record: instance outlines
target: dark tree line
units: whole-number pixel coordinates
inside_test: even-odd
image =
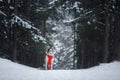
[[[46,43],[45,44],[43,39],[42,41],[40,38],[44,38],[48,42],[47,45],[51,45],[47,39],[46,33],[52,33],[51,27],[46,28],[46,21],[49,17],[53,19],[54,20],[58,20],[64,18],[60,15],[62,14],[57,14],[57,11],[56,11],[58,7],[63,6],[60,8],[68,9],[69,11],[68,12],[73,14],[75,20],[69,23],[75,27],[73,27],[74,35],[74,52],[73,63],[74,68],[86,68],[94,66],[99,64],[105,62],[105,63],[117,60],[120,60],[120,26],[120,0],[57,0],[53,3],[51,4],[47,3],[54,0],[1,0],[0,3],[0,57],[8,58],[9,59],[16,62],[34,67],[43,67],[45,55],[45,51]]]
[[[97,65],[100,63],[105,62],[105,63],[110,62],[116,60],[120,60],[120,37],[118,36],[120,33],[120,26],[119,28],[120,17],[117,15],[120,15],[120,1],[118,0],[84,0],[80,2],[83,9],[80,13],[84,15],[78,20],[78,22],[76,28],[76,32],[77,36],[76,41],[76,56],[78,61],[77,64],[77,68],[87,68],[92,66]]]
[[[0,1],[0,57],[4,57],[16,62],[30,66],[35,67],[43,67],[44,61],[45,44],[42,39],[41,41],[39,38],[40,37],[35,38],[36,36],[40,36],[44,38],[45,32],[44,30],[45,26],[45,20],[47,19],[39,14],[43,14],[43,12],[42,11],[38,12],[37,9],[41,7],[42,8],[44,8],[46,3],[46,0],[42,1],[38,0],[1,0],[3,1]],[[38,1],[39,1],[42,5],[38,4]]]

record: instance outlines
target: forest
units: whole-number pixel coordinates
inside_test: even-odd
[[[53,47],[56,52],[55,57],[53,64],[53,69],[78,69],[89,68],[100,64],[101,63],[109,63],[113,61],[120,61],[120,0],[0,0],[0,57],[8,59],[14,62],[22,64],[33,67],[38,68],[44,69],[45,59],[46,47],[48,46]]]

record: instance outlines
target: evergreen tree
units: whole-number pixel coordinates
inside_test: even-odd
[[[104,1],[104,0],[99,1],[83,0],[85,1],[81,1],[82,6],[83,10],[82,12],[81,10],[81,14],[84,14],[81,17],[80,21],[79,19],[79,25],[77,26],[77,30],[79,30],[75,33],[77,33],[76,48],[76,53],[78,57],[77,67],[80,68],[85,68],[93,66],[101,62],[108,62],[113,61],[113,59],[111,57],[116,54],[120,55],[118,54],[120,53],[116,53],[115,54],[114,49],[116,49],[113,44],[117,42],[113,39],[117,38],[115,33],[116,33],[115,30],[117,27],[116,25],[115,27],[115,19],[116,21],[115,14],[120,11],[118,10],[117,12],[117,7],[118,7],[117,3],[119,3],[119,1],[109,0]],[[117,58],[114,60],[118,60]]]
[[[5,57],[10,59],[16,62],[17,62],[34,67],[43,67],[44,62],[44,58],[45,46],[46,42],[45,39],[42,34],[43,33],[40,27],[44,27],[43,25],[39,25],[33,21],[37,18],[35,18],[38,13],[36,13],[37,5],[35,5],[35,1],[33,4],[33,0],[28,1],[26,0],[20,0],[22,1],[15,0],[11,0],[5,1],[7,0],[3,0],[1,1],[0,2],[0,16],[3,16],[0,18],[2,18],[0,22],[0,27],[2,31],[0,34],[0,43],[3,43],[3,47],[2,44],[0,47],[1,57]],[[40,16],[43,21],[44,19],[44,17]],[[37,27],[34,27],[35,26]]]

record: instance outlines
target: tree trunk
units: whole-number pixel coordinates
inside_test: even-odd
[[[109,35],[110,37],[109,32],[110,27],[109,18],[109,14],[107,14],[105,18],[105,40],[104,49],[103,62],[105,62],[105,63],[109,61],[108,59],[109,57],[109,52],[110,54],[109,49]]]
[[[82,45],[81,52],[81,56],[80,54],[81,58],[81,62],[80,67],[83,68],[84,68],[85,63],[86,65],[85,60],[85,42],[84,42],[80,45]]]
[[[17,61],[17,48],[16,35],[16,31],[15,27],[16,29],[16,24],[14,24],[13,31],[13,61]]]
[[[120,60],[120,17],[119,16],[120,14],[116,14],[115,17],[115,36],[114,34],[115,38],[114,50],[113,59],[116,60]]]
[[[13,34],[13,52],[12,50],[13,54],[13,61],[17,61],[17,48],[16,35],[16,30],[17,24],[15,22],[12,26],[13,31],[12,29],[13,33],[12,36]],[[17,0],[15,0],[15,7],[14,14],[17,15],[17,2],[18,4]]]
[[[76,53],[76,43],[77,45],[76,40],[76,35],[77,37],[76,32],[77,34],[76,30],[76,26],[74,26],[74,32],[73,30],[74,34],[74,50],[73,63],[73,69],[76,69],[77,68],[77,64],[76,59],[77,58]]]

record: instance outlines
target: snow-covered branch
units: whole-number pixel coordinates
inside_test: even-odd
[[[75,21],[80,19],[80,17],[77,17],[77,18],[69,20],[63,20],[64,23],[71,23]]]
[[[45,38],[40,35],[42,34],[41,31],[39,29],[30,24],[26,21],[25,21],[19,17],[15,15],[14,16],[10,21],[11,21],[11,26],[16,23],[21,26],[27,29],[32,29],[38,32],[37,33],[36,35],[33,31],[30,31],[32,36],[33,36],[33,40],[36,41],[42,40],[45,44],[46,43]]]
[[[4,12],[0,10],[0,14],[5,15],[3,16],[7,16]]]

